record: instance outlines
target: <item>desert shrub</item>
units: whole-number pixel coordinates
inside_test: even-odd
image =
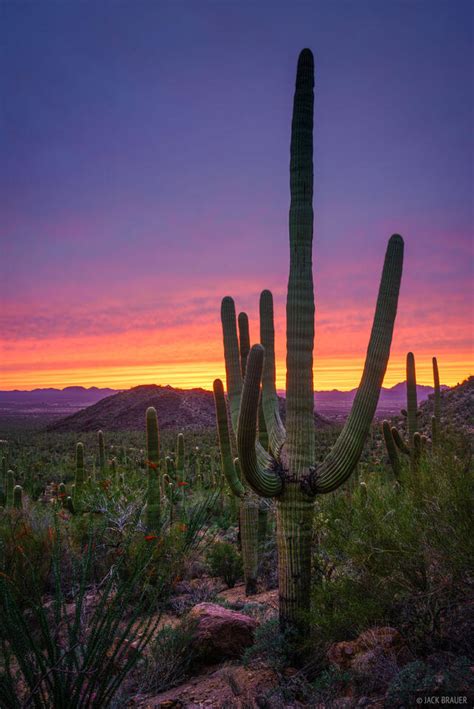
[[[25,509],[27,510],[0,510],[0,572],[7,578],[16,590],[16,595],[19,603],[27,605],[31,586],[38,579],[42,586],[47,590],[51,566],[51,553],[53,533],[53,516],[50,510],[35,509],[37,510]]]
[[[161,692],[183,682],[191,671],[195,658],[191,644],[195,626],[194,622],[184,621],[175,627],[167,625],[158,632],[147,648],[147,657],[144,684],[148,692]]]
[[[427,652],[433,649],[452,649],[459,640],[456,636],[446,637],[447,618],[469,595],[471,582],[468,576],[469,560],[474,555],[472,527],[472,470],[466,470],[465,459],[457,456],[449,439],[436,456],[426,455],[415,475],[406,465],[400,484],[391,482],[382,468],[366,475],[364,489],[359,485],[349,494],[344,490],[321,498],[315,518],[315,535],[319,543],[314,561],[316,567],[313,612],[310,619],[315,635],[327,642],[354,637],[371,625],[390,624],[398,627],[409,640],[414,653]]]
[[[471,663],[467,657],[458,657],[441,672],[430,667],[428,663],[420,661],[413,662],[404,667],[393,680],[388,689],[385,700],[385,707],[412,706],[416,697],[458,694],[470,699],[474,698],[474,684],[470,667]]]
[[[292,637],[287,633],[283,633],[280,628],[278,619],[271,619],[258,626],[255,632],[254,644],[245,650],[243,657],[243,662],[245,666],[254,665],[256,660],[264,664],[280,674],[287,665],[290,664],[292,655],[293,645]]]
[[[240,555],[233,545],[226,542],[215,542],[208,551],[207,555],[207,559],[210,569],[212,575],[216,577],[221,577],[229,588],[234,587],[237,581],[242,575],[242,561]]]

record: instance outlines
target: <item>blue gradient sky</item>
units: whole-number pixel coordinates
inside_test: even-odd
[[[255,321],[259,290],[268,287],[276,294],[280,364],[284,359],[284,306],[288,268],[289,132],[296,61],[301,47],[310,46],[316,56],[315,167],[316,388],[347,388],[357,383],[368,336],[386,241],[392,232],[400,232],[406,240],[406,262],[389,383],[402,379],[404,354],[411,348],[418,357],[420,380],[430,381],[430,355],[438,354],[442,380],[453,384],[468,373],[472,339],[472,180],[473,70],[472,3],[460,0],[292,2],[140,2],[5,2],[0,5],[0,192],[2,369],[0,388],[79,384],[127,385],[146,382],[209,386],[222,369],[219,317],[219,298],[230,293]]]

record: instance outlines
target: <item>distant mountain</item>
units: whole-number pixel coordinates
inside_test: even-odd
[[[349,391],[340,391],[336,390],[326,391],[316,391],[314,395],[315,405],[316,409],[324,409],[326,406],[335,407],[339,405],[342,408],[351,406],[357,392],[357,387]],[[401,382],[390,388],[386,388],[382,387],[377,408],[384,409],[392,407],[402,407],[406,406],[406,382]],[[426,385],[417,385],[417,396],[419,402],[427,399],[429,395],[433,393],[433,387]]]
[[[212,392],[198,388],[189,390],[175,389],[169,386],[142,385],[109,396],[86,408],[72,415],[50,424],[47,430],[84,432],[102,429],[110,431],[129,430],[142,430],[144,426],[146,409],[150,406],[156,407],[160,429],[176,429],[189,430],[215,426],[215,412]]]
[[[145,414],[147,407],[154,406],[157,411],[160,429],[193,430],[205,428],[215,428],[215,411],[213,393],[200,388],[188,390],[173,388],[169,386],[143,385],[112,395],[84,409],[50,424],[47,430],[65,432],[84,432],[102,429],[110,431],[131,430],[140,430],[144,428]],[[315,426],[322,427],[332,424],[323,417],[315,414]],[[285,412],[285,401],[280,397],[280,411],[283,419]]]
[[[87,388],[80,386],[71,386],[63,389],[51,388],[40,388],[29,391],[14,390],[12,391],[0,391],[0,404],[2,408],[9,405],[14,406],[37,406],[42,404],[48,406],[60,405],[77,406],[87,406],[118,392],[114,389],[93,387]]]

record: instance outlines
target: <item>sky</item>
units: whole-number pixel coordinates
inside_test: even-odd
[[[437,355],[442,384],[454,385],[472,372],[473,94],[473,4],[468,0],[272,0],[196,0],[154,1],[4,0],[0,4],[0,389],[79,385],[124,388],[147,383],[208,389],[224,373],[220,313],[220,298],[230,294],[249,315],[252,343],[258,340],[258,294],[267,287],[275,296],[278,388],[285,382],[285,307],[289,262],[288,230],[290,125],[297,56],[304,46],[315,54],[315,225],[313,250],[316,314],[314,389],[350,389],[358,385],[366,352],[387,240],[393,232],[405,237],[404,271],[386,386],[405,380],[405,353],[414,351],[419,383],[432,384],[431,357]]]

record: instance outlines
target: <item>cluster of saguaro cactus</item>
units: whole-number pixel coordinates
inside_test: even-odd
[[[313,210],[313,109],[314,63],[311,51],[306,49],[301,52],[298,63],[292,125],[290,173],[291,202],[289,220],[290,242],[290,270],[287,301],[287,337],[286,430],[280,419],[275,384],[274,330],[270,295],[265,291],[261,298],[261,344],[252,347],[248,356],[243,387],[239,369],[235,319],[229,306],[229,327],[224,326],[227,385],[232,420],[236,431],[239,462],[244,477],[258,495],[277,498],[277,539],[279,562],[280,623],[283,628],[293,627],[304,633],[307,627],[304,618],[310,604],[312,526],[315,496],[336,489],[350,476],[358,461],[375,411],[388,359],[397,307],[403,260],[403,239],[397,234],[390,238],[385,259],[375,315],[362,378],[350,415],[336,443],[322,463],[316,465],[313,388],[314,304],[312,266]],[[269,453],[257,440],[258,417],[260,397],[269,441]]]
[[[407,425],[407,438],[406,442],[395,426],[391,426],[387,420],[383,420],[382,430],[389,460],[397,481],[400,477],[401,467],[399,451],[409,457],[411,470],[415,472],[419,464],[422,452],[427,442],[427,438],[419,433],[418,418],[421,413],[418,409],[417,399],[415,359],[412,352],[408,352],[406,360],[407,408],[400,411],[406,419]],[[434,357],[433,363],[437,361]]]

